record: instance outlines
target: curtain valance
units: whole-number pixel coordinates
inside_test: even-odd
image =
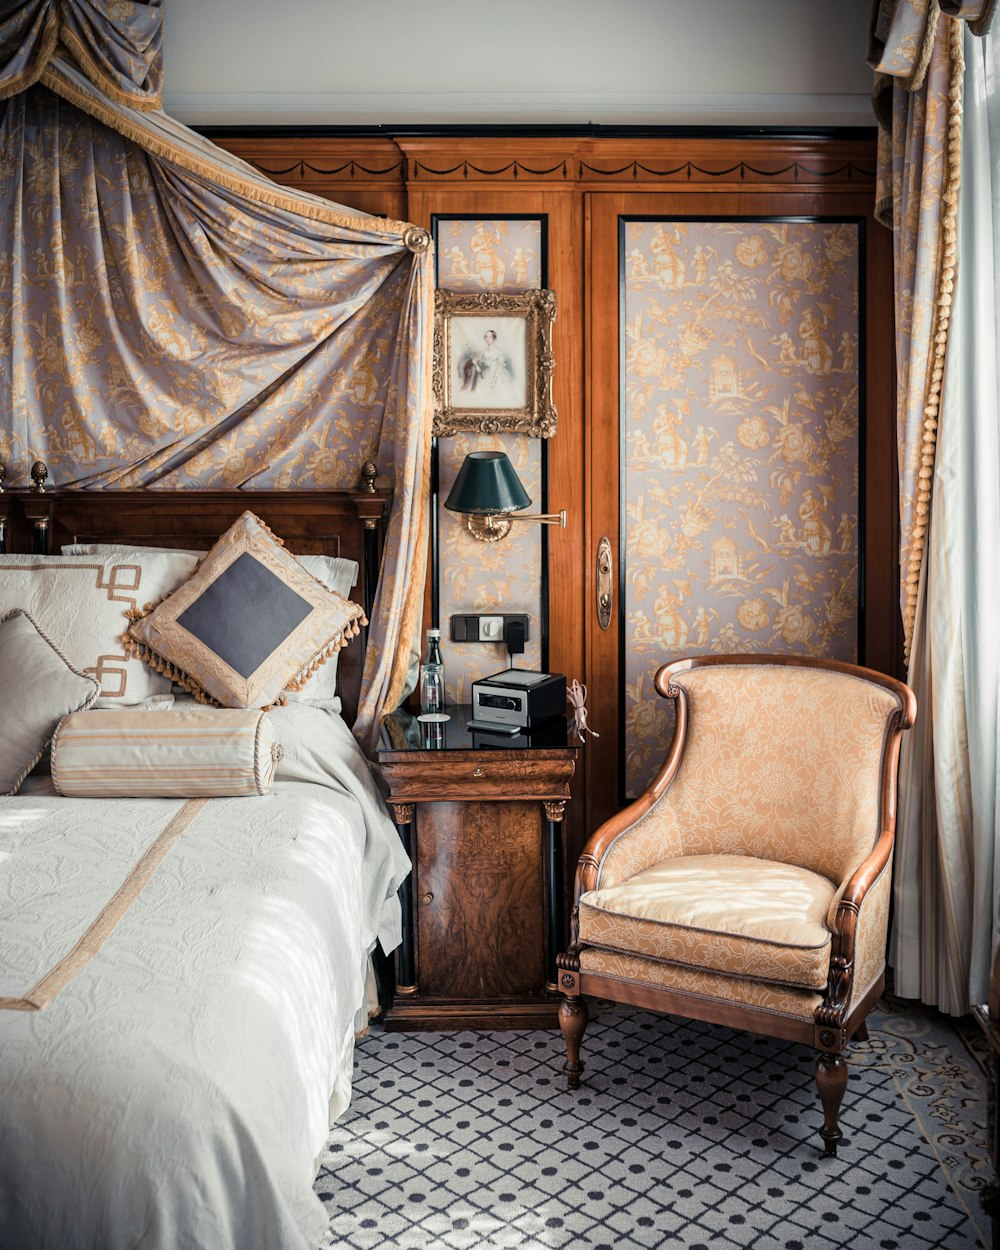
[[[162,14],[159,0],[116,0],[115,4],[95,3],[90,0],[25,0],[0,7],[0,100],[15,94],[41,80],[60,47],[110,100],[139,109],[161,108],[162,65]]]

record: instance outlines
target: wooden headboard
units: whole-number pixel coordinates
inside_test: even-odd
[[[0,465],[0,553],[57,554],[65,543],[90,542],[205,550],[247,509],[259,516],[294,554],[324,554],[358,561],[360,573],[352,596],[371,616],[391,495],[387,489],[375,486],[375,466],[366,461],[358,489],[348,491],[80,490],[48,488],[43,464],[32,469],[33,489],[3,492]],[[346,722],[353,723],[358,705],[367,631],[340,654],[337,679]]]

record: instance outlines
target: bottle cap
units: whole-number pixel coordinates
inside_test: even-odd
[[[427,638],[436,638],[440,639],[441,635],[440,628],[429,628],[427,631]]]

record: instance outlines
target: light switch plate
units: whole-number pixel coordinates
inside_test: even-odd
[[[458,614],[450,616],[451,626],[451,640],[458,642],[486,642],[503,646],[505,641],[505,634],[511,623],[518,622],[523,626],[526,641],[530,636],[528,615],[520,613],[481,613],[479,614]]]

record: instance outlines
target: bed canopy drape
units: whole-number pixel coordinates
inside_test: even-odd
[[[393,488],[393,506],[369,640],[356,735],[371,748],[382,716],[400,697],[422,602],[430,432],[429,386],[432,315],[430,236],[407,223],[376,218],[277,185],[161,112],[161,11],[158,3],[93,4],[85,0],[29,0],[0,6],[0,453],[12,485],[23,484],[34,459],[44,459],[58,485],[85,488],[341,489],[357,485],[364,460],[371,459]]]

